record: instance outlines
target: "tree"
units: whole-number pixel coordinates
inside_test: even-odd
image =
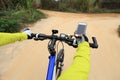
[[[40,8],[41,6],[41,0],[35,0],[35,6],[36,8]]]

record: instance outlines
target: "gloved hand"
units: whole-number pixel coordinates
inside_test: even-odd
[[[76,38],[77,44],[78,44],[85,41],[85,39],[83,35],[81,36]]]
[[[31,29],[26,28],[22,31],[27,34],[28,38],[28,39],[32,39],[33,38],[32,33],[30,30]]]
[[[83,34],[74,34],[75,38],[76,38],[76,42],[75,42],[78,46],[79,43],[87,41],[88,43],[88,39],[87,36],[86,36]]]

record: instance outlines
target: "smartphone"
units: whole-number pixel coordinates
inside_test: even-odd
[[[77,24],[79,25],[78,26],[76,31],[75,34],[84,34],[85,35],[86,34],[86,30],[87,24],[85,22],[81,22]]]

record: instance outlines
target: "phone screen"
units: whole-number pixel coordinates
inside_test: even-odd
[[[83,23],[79,23],[76,31],[76,34],[86,34],[86,30],[87,24],[82,22]]]

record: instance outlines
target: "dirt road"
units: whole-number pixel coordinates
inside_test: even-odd
[[[78,22],[87,22],[88,25],[87,30],[87,34],[90,39],[92,36],[96,36],[99,44],[99,48],[96,50],[91,49],[91,69],[89,77],[89,80],[120,80],[120,39],[118,36],[116,31],[118,27],[119,24],[120,26],[120,14],[84,14],[66,13],[50,11],[42,11],[48,15],[48,19],[42,19],[42,20],[35,23],[30,27],[31,31],[38,33],[43,33],[50,34],[52,29],[58,29],[60,33],[64,33],[73,34],[73,33],[77,26]],[[49,41],[42,41],[44,42],[31,40],[27,40],[22,42],[18,42],[4,46],[0,47],[0,80],[45,80],[45,75],[46,77],[48,58],[49,54],[47,50],[47,42]],[[65,69],[71,64],[73,56],[75,52],[75,49],[65,44],[65,62],[64,69]]]

